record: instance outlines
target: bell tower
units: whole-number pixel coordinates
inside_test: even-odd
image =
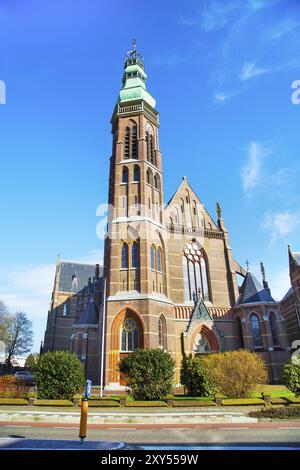
[[[117,383],[120,379],[116,364],[121,352],[128,353],[138,347],[157,347],[157,325],[159,313],[167,310],[166,316],[171,315],[170,311],[174,306],[168,299],[166,236],[164,219],[162,160],[158,139],[159,115],[155,108],[156,102],[146,87],[147,76],[144,69],[144,58],[136,51],[136,43],[133,39],[132,50],[127,53],[125,61],[122,85],[111,120],[113,140],[110,162],[109,191],[108,198],[109,206],[107,231],[105,243],[104,270],[107,283],[107,323],[106,334],[107,340],[106,383]],[[122,344],[122,326],[127,317],[134,318],[139,326],[138,339],[135,344]],[[123,321],[115,323],[119,314]]]

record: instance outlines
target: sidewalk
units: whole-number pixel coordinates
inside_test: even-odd
[[[95,409],[90,408],[88,414],[88,423],[93,424],[178,424],[219,423],[256,423],[258,418],[250,418],[247,414],[254,407],[242,407],[223,410],[225,409],[215,407],[202,410],[198,408],[177,409],[165,408],[140,409],[138,410],[120,408],[102,409]],[[80,408],[48,409],[41,407],[25,407],[27,409],[14,407],[1,407],[0,412],[0,422],[19,422],[60,423],[74,423],[78,424],[80,419]]]

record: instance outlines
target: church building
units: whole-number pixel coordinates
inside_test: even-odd
[[[159,144],[159,118],[155,100],[147,89],[143,57],[137,52],[135,44],[126,57],[122,85],[112,116],[112,154],[110,158],[110,169],[108,195],[108,223],[105,241],[103,267],[87,265],[58,260],[51,306],[49,311],[43,351],[63,349],[75,352],[83,362],[87,376],[95,385],[101,383],[102,372],[106,391],[124,389],[125,383],[118,369],[118,361],[138,348],[163,348],[169,351],[176,360],[176,383],[180,383],[180,367],[183,354],[206,354],[243,348],[260,353],[268,365],[270,381],[279,382],[282,366],[290,356],[284,320],[279,304],[273,299],[262,264],[262,284],[236,261],[231,250],[229,236],[220,205],[216,205],[216,218],[208,212],[185,175],[169,202],[165,202],[164,189],[163,158]],[[242,276],[242,282],[238,283],[237,276]]]

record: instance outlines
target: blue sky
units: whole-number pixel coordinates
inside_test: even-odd
[[[110,117],[121,85],[124,58],[131,45],[131,38],[136,37],[139,51],[144,54],[149,90],[156,99],[160,117],[160,143],[163,159],[165,200],[167,201],[185,175],[210,213],[215,215],[215,202],[220,201],[235,257],[243,266],[247,257],[253,272],[258,273],[259,261],[264,260],[267,276],[275,296],[279,299],[289,286],[287,248],[289,242],[295,251],[299,250],[300,204],[299,184],[300,172],[299,146],[300,106],[292,103],[292,83],[300,78],[300,2],[296,0],[247,0],[159,1],[53,0],[0,0],[0,79],[6,83],[6,105],[0,105],[0,147],[1,169],[0,296],[12,310],[25,310],[34,322],[35,338],[34,350],[38,350],[44,331],[53,283],[55,262],[58,254],[64,259],[92,262],[100,260],[103,242],[97,237],[96,228],[101,218],[96,215],[96,208],[107,200],[108,162],[111,151]]]

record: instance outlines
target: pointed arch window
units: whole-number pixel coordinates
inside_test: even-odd
[[[260,322],[259,318],[257,314],[253,313],[250,317],[252,333],[253,345],[254,349],[258,348],[262,348],[263,346],[261,333]]]
[[[151,269],[154,270],[155,270],[155,248],[153,244],[151,247]]]
[[[270,324],[271,333],[273,345],[274,347],[279,346],[279,340],[277,324],[277,320],[276,316],[274,312],[271,312],[269,316],[269,320]]]
[[[134,168],[134,182],[140,182],[140,167],[137,165],[135,165]]]
[[[125,167],[127,166],[123,167],[122,174],[122,183],[126,183],[127,185],[129,178],[129,172],[127,167]]]
[[[156,173],[154,177],[154,185],[155,189],[159,189],[159,177]]]
[[[128,127],[126,127],[125,131],[124,148],[124,159],[129,159],[130,157],[130,128]]]
[[[158,248],[157,253],[157,271],[162,272],[162,253],[161,248]]]
[[[167,349],[167,327],[166,320],[164,316],[165,315],[160,315],[160,317],[158,319],[158,342],[159,346],[165,349]]]
[[[137,159],[138,157],[138,150],[137,133],[137,127],[135,124],[132,129],[132,134],[131,151],[131,158],[133,159]]]
[[[183,274],[185,297],[185,301],[194,301],[200,299],[207,301],[211,300],[209,284],[208,265],[207,258],[202,248],[201,250],[197,243],[193,242],[188,244],[184,250],[182,259],[183,265]]]
[[[124,352],[132,352],[134,351],[138,348],[139,344],[139,331],[138,326],[136,322],[133,318],[126,318],[122,326],[121,333],[121,351]]]
[[[121,263],[122,269],[128,269],[128,247],[127,243],[124,242],[122,248],[121,258]]]
[[[138,268],[139,266],[139,247],[138,242],[133,242],[131,250],[131,263],[133,268]]]

